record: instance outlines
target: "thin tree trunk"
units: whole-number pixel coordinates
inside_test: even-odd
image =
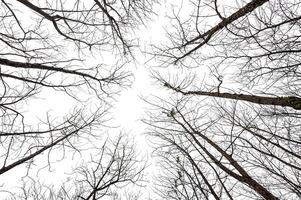
[[[293,96],[279,97],[269,97],[253,95],[242,94],[232,93],[223,93],[215,92],[195,91],[183,91],[170,85],[170,84],[166,83],[165,86],[171,89],[184,95],[193,95],[208,96],[221,98],[237,100],[245,101],[263,105],[270,105],[286,107],[290,107],[297,110],[301,110],[301,98]]]
[[[188,52],[179,57],[175,60],[175,64],[176,63],[183,58],[187,56],[201,47],[207,43],[211,39],[213,35],[228,25],[232,23],[238,19],[244,16],[253,11],[257,8],[261,6],[265,3],[269,1],[270,0],[253,0],[247,4],[231,15],[229,17],[225,18],[215,26],[210,29],[204,33],[199,35],[186,43],[183,45],[184,47],[188,45],[193,43],[197,43],[197,41],[202,39],[202,40],[198,45]]]
[[[211,158],[214,163],[228,174],[239,181],[243,182],[244,183],[250,187],[265,199],[268,200],[277,200],[279,199],[270,192],[262,185],[252,178],[244,168],[230,155],[225,151],[217,144],[209,138],[193,128],[187,121],[183,115],[177,109],[177,113],[179,114],[186,124],[192,131],[191,133],[186,127],[186,126],[179,121],[173,116],[172,115],[173,120],[175,120],[193,139],[200,148]],[[232,166],[240,173],[240,175],[234,172],[222,163],[212,154],[207,150],[195,136],[195,134],[198,135],[208,143],[223,156],[227,159]]]

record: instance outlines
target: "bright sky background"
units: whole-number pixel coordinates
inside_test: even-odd
[[[126,70],[133,74],[131,86],[123,88],[112,103],[112,108],[109,115],[111,119],[107,124],[115,128],[108,128],[104,127],[104,131],[100,129],[99,134],[104,140],[108,137],[113,138],[117,136],[121,132],[128,134],[134,138],[140,156],[147,161],[148,167],[145,172],[145,188],[141,188],[142,199],[155,196],[152,190],[152,183],[154,175],[160,171],[156,169],[156,164],[155,160],[152,156],[152,148],[146,137],[147,127],[142,121],[146,115],[148,104],[143,100],[156,96],[168,100],[170,92],[154,81],[151,77],[151,72],[158,69],[162,75],[168,75],[175,79],[187,75],[187,71],[198,74],[196,80],[198,84],[190,84],[194,87],[207,87],[206,90],[211,91],[216,90],[217,82],[217,78],[213,75],[220,74],[226,77],[221,88],[222,92],[232,90],[239,91],[240,84],[234,85],[230,76],[235,69],[231,67],[227,69],[219,68],[221,71],[209,73],[209,69],[208,65],[213,64],[205,59],[200,65],[196,60],[194,64],[199,67],[195,69],[168,68],[160,68],[147,52],[150,51],[150,44],[163,44],[167,42],[166,32],[165,27],[171,27],[170,21],[167,15],[172,15],[171,8],[176,12],[181,8],[181,21],[185,21],[191,13],[189,9],[196,9],[183,0],[173,1],[168,1],[164,0],[160,5],[156,5],[153,10],[156,15],[152,16],[146,24],[146,26],[142,26],[136,31],[135,36],[139,39],[140,45],[140,49],[133,49],[134,61],[126,65]],[[61,152],[51,153],[52,167],[47,166],[47,153],[37,156],[34,160],[33,169],[30,170],[30,176],[48,184],[59,187],[66,182],[67,174],[83,159],[87,159],[93,154],[87,151],[81,155],[74,153],[74,155],[67,154],[63,159],[58,158]],[[38,98],[30,99],[26,105],[20,109],[26,113],[26,119],[29,124],[37,124],[40,119],[45,119],[46,112],[52,116],[54,121],[61,121],[60,118],[69,113],[75,105],[75,101],[61,92],[55,92],[44,88]],[[0,180],[0,200],[2,197],[1,190],[14,191],[16,186],[21,187],[21,182],[16,181],[21,179],[26,173],[26,163],[4,174]],[[115,64],[116,60],[112,52],[101,52],[101,56],[87,55],[86,59],[92,58],[88,63],[96,66],[96,63],[106,63],[109,70]],[[80,97],[86,98],[85,93],[91,98],[87,103],[90,110],[97,106],[91,106],[98,102],[93,96],[83,89],[76,94]],[[205,29],[216,23],[217,18],[212,20],[208,17],[202,21]],[[204,57],[210,54],[214,47],[205,47],[200,50]],[[232,0],[225,3],[232,6],[231,3],[238,5],[242,2]],[[200,13],[205,15],[211,10],[205,10]],[[76,54],[71,49],[68,54]],[[226,13],[233,11],[226,9]],[[68,183],[72,184],[70,180],[67,180]],[[190,59],[186,59],[188,64]],[[200,55],[199,60],[203,59]],[[172,77],[173,73],[177,76]],[[62,76],[57,78],[61,80]],[[246,93],[250,91],[243,91]]]
[[[188,9],[183,1],[170,1],[170,3],[164,2],[160,5],[157,4],[153,10],[156,14],[149,21],[146,26],[142,26],[137,30],[136,35],[140,40],[140,49],[134,50],[134,56],[135,62],[131,63],[127,66],[128,70],[133,74],[133,81],[131,86],[122,90],[120,94],[115,98],[117,102],[113,102],[113,108],[111,112],[112,121],[109,122],[113,127],[118,127],[108,132],[109,135],[117,134],[123,132],[135,137],[138,150],[144,158],[148,160],[149,166],[146,171],[148,175],[146,178],[150,181],[149,186],[141,192],[145,192],[144,196],[153,196],[151,189],[151,182],[155,171],[155,162],[151,155],[152,150],[146,138],[145,134],[147,126],[141,121],[145,115],[147,104],[143,99],[151,97],[152,95],[159,96],[167,99],[169,94],[167,90],[163,88],[151,79],[151,70],[158,69],[153,61],[149,61],[152,57],[145,52],[150,50],[149,44],[158,44],[166,42],[166,32],[164,27],[168,26],[170,22],[166,15],[171,15],[170,10],[172,6],[177,10],[177,6],[181,6],[183,10]],[[36,117],[45,117],[45,113],[49,112],[52,116],[63,116],[70,111],[74,105],[74,101],[69,97],[61,93],[45,90],[39,95],[40,98],[30,100],[27,106],[23,108],[27,113],[32,122],[37,121]],[[50,172],[46,168],[38,172],[38,176],[46,182],[52,184],[59,186],[66,178],[65,173],[70,171],[70,162],[76,159],[69,157],[53,165],[54,171]],[[16,187],[16,180],[25,175],[24,167],[20,166],[4,174],[0,184],[5,184],[5,188],[11,188],[7,190],[12,191],[11,187]],[[38,156],[35,160],[35,164],[44,166],[48,164],[45,156]],[[107,62],[113,60],[108,53],[104,53],[101,59]],[[33,175],[37,172],[32,172],[31,175]],[[159,70],[164,71],[164,69]]]
[[[157,5],[154,10],[157,15],[152,17],[146,27],[142,26],[136,33],[140,39],[141,48],[134,51],[136,61],[128,65],[129,70],[133,73],[134,78],[131,86],[122,90],[122,91],[116,98],[116,102],[113,103],[113,108],[111,111],[111,116],[114,119],[109,123],[115,126],[119,126],[112,133],[124,132],[135,137],[138,149],[143,157],[148,159],[148,167],[147,171],[149,182],[153,175],[154,167],[154,163],[151,157],[151,150],[144,134],[146,129],[146,125],[142,123],[141,119],[145,116],[145,108],[147,105],[143,100],[144,97],[148,97],[152,95],[166,95],[166,91],[160,91],[158,86],[152,84],[153,81],[150,77],[151,64],[146,62],[151,58],[142,52],[146,50],[151,42],[156,43],[163,39],[165,34],[163,27],[168,21],[165,16],[166,12],[164,3]],[[62,93],[44,90],[37,99],[31,99],[23,109],[25,111],[30,123],[38,122],[38,118],[45,117],[45,113],[49,112],[53,116],[63,116],[71,110],[73,106],[73,101],[70,97],[66,96]],[[31,175],[37,174],[46,183],[51,183],[58,186],[64,181],[65,173],[71,170],[67,167],[70,161],[69,158],[61,161],[53,166],[54,171],[50,172],[45,168],[37,173],[32,171]],[[0,190],[14,191],[15,186],[21,187],[21,182],[15,182],[27,173],[23,164],[15,169],[3,174],[0,183],[3,187]],[[46,157],[42,155],[35,158],[35,167],[41,164],[43,166],[47,165],[47,161],[41,158]],[[150,188],[145,188],[144,192],[151,192]],[[151,194],[144,194],[146,198]],[[103,59],[109,59],[105,55]]]

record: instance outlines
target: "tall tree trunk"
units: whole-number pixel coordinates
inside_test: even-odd
[[[269,97],[254,95],[241,94],[233,93],[223,93],[215,92],[195,91],[183,91],[180,89],[174,87],[167,83],[164,86],[169,88],[184,95],[192,95],[209,96],[228,99],[238,100],[250,102],[257,104],[266,105],[282,106],[283,107],[287,106],[297,110],[301,110],[301,98],[294,96],[273,97]]]

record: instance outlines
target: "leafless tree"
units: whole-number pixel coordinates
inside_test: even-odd
[[[21,165],[26,166],[28,170],[34,168],[35,158],[43,155],[48,157],[48,166],[52,163],[51,156],[55,151],[64,157],[67,152],[79,152],[83,149],[88,149],[101,139],[100,129],[105,127],[109,117],[108,110],[112,101],[111,97],[122,88],[129,85],[131,74],[125,69],[125,65],[133,59],[133,47],[138,46],[138,38],[134,38],[134,30],[144,23],[152,11],[153,1],[144,0],[140,1],[110,1],[105,0],[83,1],[55,1],[1,0],[0,5],[0,120],[0,175],[5,173]],[[57,94],[70,97],[75,101],[71,112],[58,115],[51,113],[39,113],[38,120],[26,113],[28,103],[31,107],[34,99],[52,97]],[[121,154],[120,145],[116,145],[116,155],[112,152],[110,178],[105,174],[112,181],[120,174],[120,180],[128,182],[131,177],[135,183],[136,176],[133,171],[128,171],[135,162],[131,160],[134,152],[129,151],[130,147],[124,147],[124,152],[130,155]],[[98,187],[91,189],[92,196],[99,195]],[[85,191],[83,198],[88,198],[89,191]],[[99,187],[103,187],[110,182],[102,182]],[[95,165],[100,162],[93,160],[90,164]],[[92,167],[86,166],[84,170],[88,171]],[[61,100],[68,107],[68,101]],[[85,143],[89,143],[85,148],[81,146]],[[115,174],[111,174],[115,170]]]
[[[36,200],[44,199],[50,200],[59,199],[86,200],[93,199],[93,200],[105,198],[115,199],[118,195],[119,190],[126,188],[129,192],[131,187],[136,187],[136,190],[143,182],[143,171],[145,167],[145,162],[138,158],[137,152],[133,143],[124,135],[119,135],[116,141],[112,142],[107,139],[99,149],[99,152],[92,154],[89,162],[84,162],[73,170],[69,178],[60,188],[57,186],[48,186],[33,178],[27,177],[23,180],[23,185],[20,189],[22,190],[21,194],[13,194],[11,198],[14,199],[29,199]],[[73,179],[73,183],[67,184]]]
[[[160,157],[161,168],[164,170],[158,179],[158,191],[166,199],[242,199],[246,198],[253,199],[261,198],[268,199],[298,199],[300,195],[300,139],[299,134],[301,126],[296,117],[281,116],[277,115],[273,117],[266,115],[266,111],[259,106],[249,105],[242,103],[216,102],[216,104],[194,99],[189,98],[175,103],[166,102],[162,106],[162,98],[156,106],[164,113],[150,113],[151,119],[145,122],[151,127],[149,134],[155,137],[156,154]]]
[[[301,107],[300,84],[300,31],[300,3],[295,1],[281,1],[255,0],[235,2],[211,1],[192,1],[188,4],[173,7],[174,14],[171,18],[172,28],[167,29],[170,41],[166,45],[154,47],[153,53],[162,66],[182,70],[176,75],[167,75],[157,70],[155,76],[157,82],[170,91],[171,98],[149,101],[158,111],[149,113],[150,119],[145,121],[150,127],[150,134],[158,139],[156,146],[165,174],[159,178],[158,193],[165,198],[172,199],[299,199],[301,195],[300,182],[301,178],[300,151],[300,111]],[[185,69],[188,73],[184,74]]]

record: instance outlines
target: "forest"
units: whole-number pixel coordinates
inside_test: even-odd
[[[0,199],[9,200],[178,200],[247,200],[251,199],[280,200],[301,200],[301,2],[297,0],[163,0],[0,0]],[[127,123],[130,130],[122,126]]]

